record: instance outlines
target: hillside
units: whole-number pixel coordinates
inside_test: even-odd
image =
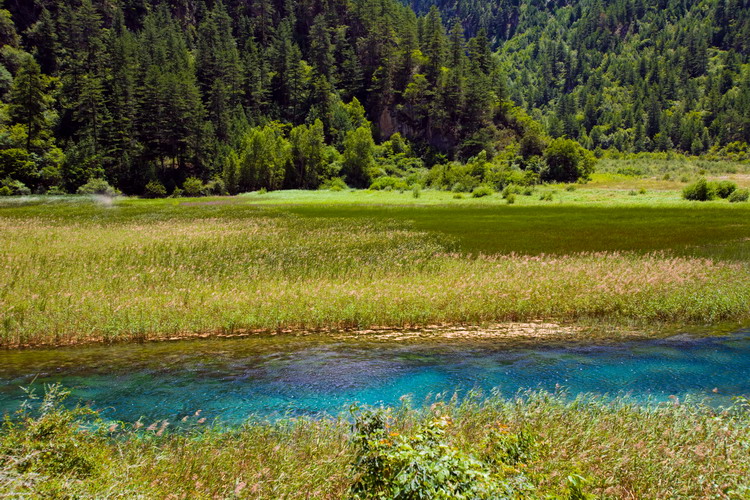
[[[383,175],[425,182],[424,167],[472,159],[481,171],[497,160],[545,180],[541,159],[550,138],[568,136],[588,148],[625,152],[676,151],[692,154],[746,155],[750,132],[749,7],[734,0],[670,1],[654,7],[632,0],[613,2],[443,4],[412,3],[417,12],[395,0],[182,1],[154,0],[7,1],[0,15],[0,177],[3,193],[74,192],[91,179],[104,179],[126,193],[162,196],[177,188],[219,194],[261,189],[314,188],[339,177],[352,187],[366,187]],[[475,182],[487,182],[483,173]]]

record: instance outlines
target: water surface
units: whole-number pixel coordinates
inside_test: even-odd
[[[394,405],[406,394],[418,403],[439,394],[448,397],[478,388],[488,393],[494,389],[509,397],[520,390],[565,388],[571,396],[581,393],[627,395],[640,400],[666,400],[671,396],[705,399],[710,404],[730,404],[733,396],[750,395],[750,328],[730,335],[703,337],[680,335],[664,339],[581,345],[520,345],[498,340],[435,339],[406,342],[398,340],[333,339],[324,337],[272,336],[225,340],[206,340],[14,351],[0,351],[0,414],[15,411],[24,399],[23,387],[32,384],[41,392],[43,384],[59,382],[72,391],[71,403],[82,402],[102,411],[105,418],[127,421],[165,419],[173,420],[199,410],[209,419],[218,418],[227,423],[242,421],[252,414],[271,417],[286,414],[337,414],[353,402]]]

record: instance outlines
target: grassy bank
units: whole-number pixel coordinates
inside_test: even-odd
[[[192,414],[176,423],[184,429],[171,433],[174,424],[161,422],[125,425],[97,422],[96,415],[61,410],[52,399],[14,424],[6,423],[0,435],[0,496],[18,497],[28,494],[87,498],[354,498],[417,487],[422,493],[432,491],[432,498],[455,498],[472,490],[474,498],[624,498],[746,498],[750,491],[750,424],[747,406],[738,405],[730,411],[717,412],[699,405],[678,403],[646,408],[621,400],[606,402],[584,396],[574,401],[544,393],[531,393],[511,399],[470,399],[462,403],[438,403],[419,411],[403,407],[379,412],[357,411],[357,426],[347,419],[288,420],[275,423],[251,422],[236,430],[222,430]],[[449,472],[439,475],[442,466]]]
[[[649,203],[597,206],[564,203],[551,206],[506,206],[497,199],[432,203],[429,198],[447,195],[437,192],[416,200],[407,193],[321,193],[319,201],[308,201],[316,193],[281,193],[220,199],[178,200],[121,200],[107,205],[84,199],[33,203],[8,202],[0,208],[0,230],[3,240],[0,268],[0,345],[166,337],[199,332],[231,333],[251,329],[399,326],[439,323],[473,323],[547,319],[562,321],[592,320],[619,323],[747,321],[750,317],[750,210],[743,205],[682,203],[656,208]],[[398,196],[413,202],[409,205],[394,202]]]

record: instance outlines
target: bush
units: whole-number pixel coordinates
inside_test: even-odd
[[[520,186],[513,184],[508,184],[503,190],[501,194],[503,198],[506,198],[510,195],[514,195],[521,194],[522,190],[521,190]]]
[[[707,201],[714,198],[714,193],[706,179],[702,178],[694,183],[690,184],[683,189],[682,196],[685,200],[696,201]]]
[[[218,177],[215,177],[204,186],[204,193],[209,195],[222,196],[228,195],[229,193],[226,187],[225,181]]]
[[[175,187],[171,195],[172,198],[176,198],[183,197],[184,195],[184,191],[180,188],[179,187]]]
[[[4,188],[3,193],[4,196],[23,196],[31,194],[31,190],[24,184],[18,180],[14,180],[10,178],[5,178],[0,185]]]
[[[494,195],[494,190],[489,186],[485,185],[481,185],[476,188],[472,191],[472,198],[479,198]]]
[[[493,473],[487,464],[462,451],[448,442],[446,430],[451,424],[450,418],[437,416],[417,425],[407,436],[397,432],[388,432],[388,420],[384,411],[364,412],[357,417],[355,425],[356,434],[354,438],[355,456],[352,466],[355,479],[348,496],[353,499],[368,499],[372,498],[403,499],[432,498],[440,499],[457,498],[485,499],[496,498],[514,498],[521,495],[529,489],[520,472],[516,477],[508,475],[507,479]]]
[[[412,196],[416,199],[420,198],[421,196],[421,189],[419,185],[417,184],[415,184],[412,191]]]
[[[545,151],[544,156],[546,163],[546,170],[542,172],[542,179],[546,181],[569,182],[574,182],[581,178],[587,178],[593,171],[596,161],[596,159],[592,153],[584,148],[577,142],[571,139],[559,138],[552,141]]]
[[[747,202],[750,197],[750,190],[746,189],[737,189],[731,193],[728,199],[730,203],[743,202]]]
[[[12,196],[13,194],[12,190],[7,186],[1,186],[0,189],[0,196]]]
[[[107,181],[101,178],[92,178],[85,184],[79,187],[77,191],[78,194],[87,195],[96,195],[115,196],[120,193],[107,182]]]
[[[183,190],[186,196],[191,197],[195,197],[202,196],[205,190],[205,186],[201,180],[195,177],[189,177],[184,181],[183,186]]]
[[[167,193],[165,186],[161,182],[154,180],[152,180],[145,186],[144,195],[147,198],[162,198],[166,197]]]
[[[59,186],[52,186],[47,190],[45,194],[49,196],[58,196],[67,194],[65,190]]]
[[[338,177],[334,177],[336,178],[329,179],[325,181],[320,185],[319,190],[327,190],[336,192],[348,189],[347,185],[342,178]]]
[[[389,176],[382,176],[384,177],[379,177],[373,181],[369,188],[371,190],[388,190],[386,189],[400,190],[402,191],[407,189],[408,187],[407,183],[402,179],[397,178]]]
[[[716,195],[720,198],[725,199],[729,197],[733,192],[737,190],[737,184],[731,181],[725,180],[713,184],[713,190]]]
[[[544,192],[546,193],[542,193],[539,198],[542,201],[551,201],[553,200],[553,196],[552,192]]]
[[[69,393],[64,391],[56,384],[47,388],[46,394],[40,404],[33,404],[36,398],[30,393],[31,400],[26,403],[16,419],[4,421],[0,435],[0,464],[18,472],[79,479],[93,475],[100,471],[106,458],[103,454],[103,448],[92,445],[91,432],[82,432],[83,425],[98,421],[98,416],[93,410],[82,408],[68,410],[64,408],[63,403]],[[12,459],[3,465],[2,457],[8,457]],[[27,409],[33,405],[39,408],[33,411]]]
[[[507,204],[514,204],[516,199],[516,195],[512,193],[510,193],[505,197]]]

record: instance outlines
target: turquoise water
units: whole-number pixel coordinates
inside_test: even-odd
[[[240,422],[252,414],[267,417],[289,414],[337,414],[354,402],[370,404],[397,404],[403,395],[410,395],[416,404],[441,394],[447,397],[478,388],[488,393],[494,389],[510,396],[523,389],[554,390],[561,385],[571,396],[581,393],[627,395],[640,400],[666,400],[671,396],[698,398],[715,405],[731,403],[733,396],[750,395],[750,329],[723,336],[697,337],[683,335],[657,340],[581,345],[514,345],[506,342],[437,339],[414,342],[387,340],[335,340],[312,337],[259,337],[229,340],[208,340],[0,352],[0,414],[15,411],[25,398],[21,387],[32,385],[40,392],[44,383],[59,382],[72,391],[71,403],[82,402],[102,411],[104,418],[128,421],[140,419],[174,419],[201,410],[204,417],[229,423]]]

